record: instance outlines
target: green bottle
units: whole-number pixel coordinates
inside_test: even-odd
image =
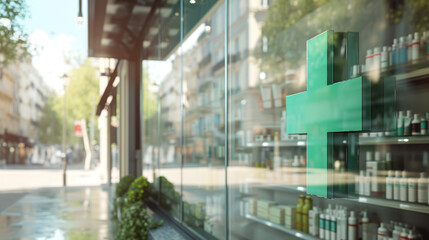
[[[296,229],[302,231],[302,216],[303,204],[305,197],[304,195],[300,195],[298,201],[298,203],[296,209]]]
[[[310,201],[311,197],[307,196],[305,199],[304,206],[303,204],[302,211],[302,227],[301,231],[305,232],[303,233],[308,233],[308,215],[310,208],[311,203]]]

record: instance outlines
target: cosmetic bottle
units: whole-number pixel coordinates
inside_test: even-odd
[[[364,210],[360,223],[360,229],[359,229],[362,233],[361,232],[362,238],[362,240],[369,240],[369,221],[366,210],[365,212]]]
[[[386,240],[390,239],[388,237],[388,230],[385,228],[384,223],[381,223],[379,228],[377,230],[377,240]]]
[[[399,240],[399,238],[401,231],[400,227],[397,225],[395,225],[393,230],[392,233],[392,239],[395,240]]]
[[[393,41],[392,50],[392,65],[395,65],[399,63],[399,46],[398,39],[395,38]]]
[[[428,116],[429,114],[427,113],[426,112],[426,117],[423,115],[421,119],[420,131],[421,135],[427,135],[428,133]]]
[[[331,219],[332,213],[331,204],[328,204],[328,209],[326,210],[325,219],[325,238],[326,240],[330,240],[331,238]]]
[[[404,118],[404,135],[407,136],[411,135],[411,129],[412,115],[411,110],[407,110],[406,115]]]
[[[415,234],[415,230],[409,230],[409,233],[407,237],[407,240],[415,240],[419,239],[416,233]]]
[[[392,66],[392,47],[388,47],[387,49],[388,55],[388,66]]]
[[[385,156],[385,170],[391,170],[392,165],[391,154],[390,152],[387,152]]]
[[[370,171],[369,173],[367,170],[366,175],[364,178],[364,195],[369,196],[371,195],[371,180]]]
[[[414,114],[414,117],[411,124],[412,124],[412,135],[420,135],[421,129],[420,130],[421,126],[421,122],[419,114]]]
[[[427,204],[428,204],[428,179],[426,178],[426,174],[423,172],[420,173],[420,177],[418,180],[418,184],[417,182],[418,188],[418,195],[417,200],[418,198],[418,203]]]
[[[420,57],[419,54],[420,48],[420,44],[419,33],[417,32],[414,33],[414,38],[412,44],[411,50],[412,54],[412,63],[417,63]]]
[[[325,233],[325,215],[322,210],[319,216],[319,238],[324,239]]]
[[[393,189],[393,199],[396,200],[400,200],[400,171],[395,171],[395,175]]]
[[[367,52],[365,59],[365,71],[368,72],[372,70],[373,70],[373,54],[371,49],[368,49]]]
[[[298,203],[296,207],[296,229],[300,231],[302,231],[302,213],[304,202],[304,195],[300,195],[298,201]]]
[[[381,62],[381,51],[380,47],[376,47],[375,46],[374,51],[372,58],[372,70],[380,70]]]
[[[357,223],[357,219],[354,211],[351,211],[350,213],[350,217],[348,219],[348,240],[357,240],[357,227],[358,227]]]
[[[412,62],[412,47],[413,39],[412,34],[408,34],[407,38],[406,36],[407,52],[407,60],[408,62]]]
[[[384,71],[388,68],[389,64],[389,55],[388,48],[387,46],[383,46],[381,54],[380,63],[381,70]]]
[[[305,199],[304,204],[302,208],[302,230],[304,233],[308,233],[308,215],[310,208],[310,201],[308,197],[309,197],[308,195]]]
[[[407,178],[407,174],[405,170],[403,171],[402,172],[402,178],[400,180],[400,200],[403,201],[407,201],[407,194],[408,196],[407,187],[408,183]]]
[[[399,111],[398,113],[397,122],[397,136],[403,136],[404,134],[404,118],[403,111]]]
[[[359,195],[363,196],[364,194],[365,196],[365,172],[364,170],[360,170],[359,181]]]
[[[333,240],[338,240],[336,239],[337,237],[337,219],[335,214],[333,212],[330,218],[330,237],[331,235],[330,239]]]
[[[427,36],[427,32],[423,32],[421,37],[419,46],[420,50],[418,51],[420,51],[419,56],[422,58],[426,58],[428,45]]]
[[[406,63],[408,60],[408,48],[406,40],[404,37],[400,37],[399,40],[399,63]]]
[[[399,236],[399,239],[404,240],[408,240],[408,229],[405,227],[403,227],[401,232]]]
[[[393,174],[391,170],[388,171],[388,176],[386,178],[386,199],[393,199],[393,178],[392,176]]]
[[[337,235],[338,235],[337,239],[342,240],[348,239],[347,238],[347,211],[346,209],[342,209],[340,212],[339,217],[338,224],[339,222],[337,229],[338,227],[338,230]]]
[[[411,202],[416,202],[417,200],[417,186],[416,179],[411,177],[409,178],[408,179],[408,201]]]

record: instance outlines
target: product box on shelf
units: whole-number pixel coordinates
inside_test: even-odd
[[[268,200],[258,200],[257,203],[257,216],[265,219],[269,219],[269,211],[270,207],[275,206],[276,204],[276,202]]]

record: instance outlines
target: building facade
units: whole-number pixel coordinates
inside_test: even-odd
[[[156,204],[183,227],[202,239],[386,239],[393,238],[428,239],[429,231],[426,222],[429,216],[428,113],[425,101],[429,92],[428,57],[429,25],[423,16],[427,15],[428,3],[415,1],[379,1],[357,0],[296,1],[276,0],[187,1],[183,0],[150,5],[154,1],[129,6],[112,0],[104,7],[109,10],[101,23],[105,24],[119,18],[128,23],[128,30],[139,25],[149,30],[133,31],[140,41],[132,48],[139,54],[127,56],[113,50],[128,47],[127,34],[115,35],[106,31],[99,35],[100,45],[94,44],[93,55],[111,54],[122,61],[119,68],[119,143],[121,154],[121,174],[144,175],[154,184]],[[129,19],[120,14],[129,11]]]

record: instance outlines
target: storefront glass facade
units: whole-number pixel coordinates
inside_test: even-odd
[[[155,14],[160,27],[150,32],[157,41],[158,58],[143,61],[142,106],[142,137],[143,175],[155,183],[159,204],[174,218],[206,239],[375,239],[400,239],[429,239],[429,204],[428,200],[429,148],[427,96],[429,92],[429,35],[429,2],[416,0],[380,1],[358,0],[261,0],[193,1],[183,0],[175,13],[177,24],[164,28],[162,9]],[[166,48],[169,40],[179,36],[180,42],[175,49]],[[199,16],[187,15],[196,8],[202,8]]]

